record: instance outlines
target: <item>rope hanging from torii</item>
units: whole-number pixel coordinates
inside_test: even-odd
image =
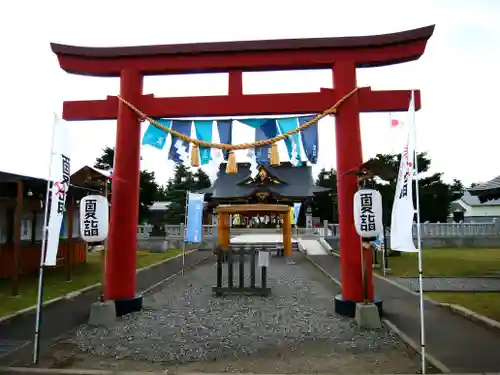
[[[191,165],[197,168],[200,164],[200,159],[198,147],[214,148],[226,151],[230,151],[226,168],[226,173],[233,174],[237,173],[237,167],[235,155],[233,151],[249,149],[272,145],[270,159],[270,165],[280,165],[277,143],[278,142],[315,124],[320,120],[325,117],[336,113],[338,107],[359,90],[359,87],[357,87],[337,101],[334,105],[298,127],[285,133],[269,139],[256,141],[250,143],[234,144],[223,144],[208,142],[189,137],[163,125],[147,115],[125,99],[118,95],[117,98],[131,109],[139,117],[141,121],[147,121],[154,126],[176,137],[185,142],[189,142],[193,145],[191,153]]]

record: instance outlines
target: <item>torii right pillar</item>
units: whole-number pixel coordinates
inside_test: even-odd
[[[342,315],[355,317],[356,303],[364,300],[365,289],[363,283],[362,270],[362,258],[364,262],[366,290],[368,300],[376,305],[382,315],[382,301],[374,296],[372,261],[371,251],[365,251],[362,247],[361,240],[356,231],[354,223],[353,201],[354,195],[358,188],[357,175],[348,172],[358,169],[363,162],[359,113],[374,104],[367,95],[371,90],[361,89],[340,106],[336,114],[336,141],[338,208],[340,231],[341,294],[335,297],[335,311]],[[339,60],[332,66],[334,91],[339,94],[348,93],[357,87],[356,72],[356,61]],[[420,108],[420,92],[416,91],[417,108]],[[386,99],[391,100],[389,91]],[[364,251],[365,256],[361,258],[361,251]],[[410,95],[408,95],[408,106],[410,101]]]

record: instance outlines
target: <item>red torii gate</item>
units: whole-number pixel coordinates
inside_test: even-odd
[[[68,73],[93,76],[120,77],[120,96],[151,117],[196,117],[320,113],[356,87],[356,68],[384,66],[416,60],[423,54],[428,40],[433,33],[434,25],[423,28],[385,35],[354,37],[254,41],[130,47],[92,48],[51,44],[52,51],[56,54],[61,68]],[[71,121],[117,119],[117,129],[108,253],[107,258],[107,297],[116,301],[119,314],[142,308],[142,298],[136,295],[136,252],[139,182],[140,138],[141,132],[138,116],[113,95],[104,100],[74,101],[64,102],[63,118]],[[340,237],[342,297],[335,302],[339,312],[354,313],[354,302],[363,300],[360,248],[360,240],[355,230],[353,216],[353,196],[357,188],[357,176],[345,174],[362,164],[362,152],[359,119],[359,112],[407,111],[411,94],[409,90],[373,91],[369,88],[362,88],[341,106],[336,115],[336,136]],[[332,69],[334,89],[322,89],[318,92],[308,93],[243,95],[242,72],[289,70],[296,69]],[[142,93],[143,77],[147,75],[205,73],[227,72],[229,76],[228,95],[195,97],[160,98]],[[367,259],[367,274],[369,298],[373,300],[371,259]],[[416,91],[416,108],[420,109],[420,92]]]

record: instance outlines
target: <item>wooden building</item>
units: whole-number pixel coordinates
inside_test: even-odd
[[[226,163],[221,163],[217,178],[211,187],[200,191],[206,194],[207,207],[205,213],[204,222],[212,223],[213,215],[217,206],[231,204],[250,204],[254,203],[267,204],[282,204],[291,205],[295,202],[302,202],[301,218],[316,193],[329,191],[330,189],[316,186],[313,179],[311,166],[305,163],[301,166],[295,167],[289,162],[282,162],[279,166],[257,165],[257,171],[251,172],[250,163],[238,163],[238,174],[229,174],[225,173]],[[232,218],[232,226],[239,227],[275,227],[280,225],[279,219],[275,217],[266,217],[241,218],[237,216]]]
[[[30,273],[37,272],[40,262],[41,246],[44,224],[44,212],[47,183],[45,179],[37,178],[4,172],[0,172],[0,278],[12,278],[12,294],[18,295],[19,277]],[[71,185],[67,196],[66,207],[62,225],[57,260],[57,265],[66,268],[67,279],[71,279],[71,270],[74,266],[86,262],[87,248],[86,243],[79,239],[80,235],[79,220],[79,200],[93,190],[98,190],[102,180],[107,180],[108,176],[104,173],[91,167],[83,167],[71,176],[70,181]]]

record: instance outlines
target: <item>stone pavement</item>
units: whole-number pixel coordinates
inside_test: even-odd
[[[424,313],[425,321],[426,347],[429,353],[448,368],[453,373],[494,372],[500,371],[500,330],[488,328],[426,300]],[[416,343],[420,343],[419,297],[393,284],[382,278],[374,277],[375,294],[383,300],[385,317],[402,332]],[[335,279],[340,280],[340,259],[333,255],[318,255],[309,257]]]
[[[211,290],[216,281],[214,264],[205,264],[166,284],[157,292],[146,297],[144,311],[121,317],[110,329],[83,326],[54,345],[50,354],[43,358],[41,365],[45,367],[64,367],[105,370],[161,371],[167,369],[169,374],[204,373],[320,373],[350,374],[387,373],[415,373],[419,367],[419,358],[390,329],[372,330],[359,330],[353,320],[333,314],[332,295],[339,292],[339,288],[331,282],[298,252],[292,254],[296,263],[290,266],[281,258],[271,258],[268,283],[273,293],[268,297],[234,295],[214,298]]]
[[[469,291],[476,292],[500,292],[500,277],[424,277],[423,282],[423,290],[427,292],[432,292],[436,291],[445,292],[465,292]],[[419,288],[418,277],[388,277],[388,278],[413,291],[418,292]]]

